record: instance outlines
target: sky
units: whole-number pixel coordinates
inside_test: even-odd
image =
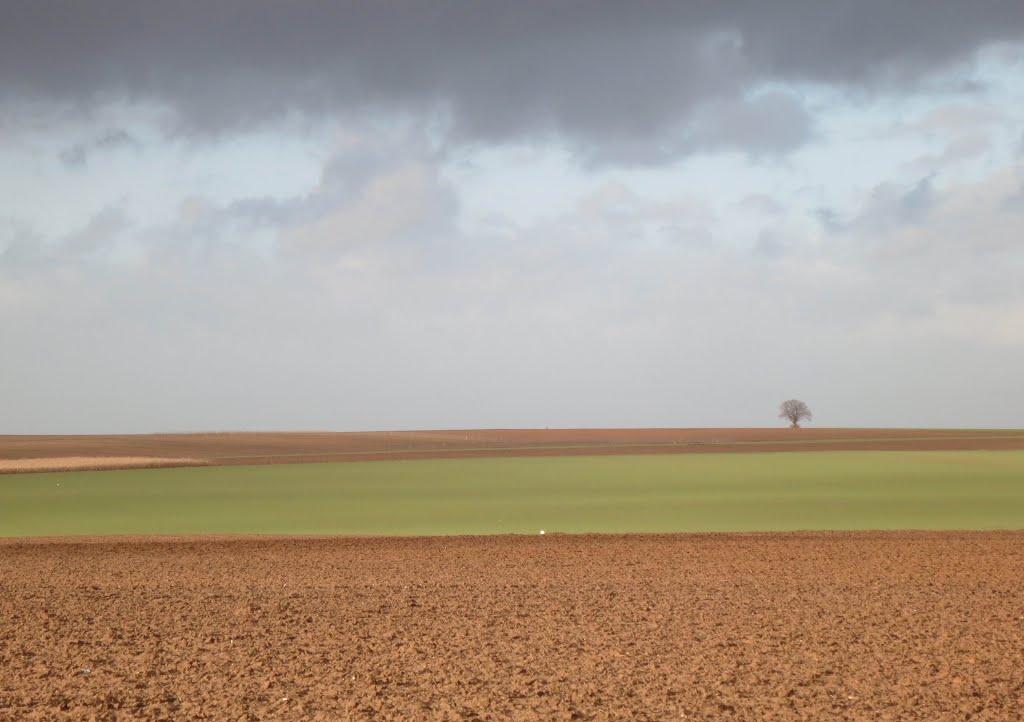
[[[0,433],[105,433],[309,429],[342,430],[497,427],[773,426],[782,399],[806,400],[820,426],[1024,428],[1024,4],[1016,0],[737,0],[724,2],[583,0],[345,2],[250,0],[174,3],[151,0],[4,0],[0,16]]]

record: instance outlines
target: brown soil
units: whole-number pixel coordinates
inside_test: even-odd
[[[964,430],[773,428],[767,429],[551,429],[411,431],[381,432],[336,432],[224,433],[84,436],[0,436],[0,459],[59,459],[63,457],[158,457],[168,459],[194,459],[203,464],[261,464],[420,458],[545,455],[847,450],[939,450],[1024,449],[1024,431],[996,430]]]
[[[120,456],[98,457],[62,456],[49,458],[26,458],[8,459],[0,458],[0,473],[15,473],[119,469],[136,468],[154,468],[174,466],[195,466],[204,464],[203,460],[184,458],[130,457]]]
[[[0,540],[0,720],[1013,720],[1024,715],[1024,533],[839,533],[726,535],[279,539]]]

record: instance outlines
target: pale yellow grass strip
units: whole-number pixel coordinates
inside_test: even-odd
[[[53,471],[99,470],[160,467],[169,466],[189,466],[206,464],[204,460],[192,458],[141,457],[122,456],[124,457],[60,457],[17,459],[0,459],[0,473],[42,472]]]

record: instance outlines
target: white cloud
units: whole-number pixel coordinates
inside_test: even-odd
[[[1000,302],[984,304],[955,304],[941,301],[926,315],[914,317],[887,315],[868,323],[865,333],[876,338],[881,342],[906,344],[923,339],[948,339],[969,347],[973,345],[983,348],[993,345],[1008,347],[1024,351],[1024,293],[1020,297]]]
[[[387,251],[391,245],[420,242],[438,233],[449,231],[455,208],[455,200],[452,192],[438,176],[436,169],[420,162],[390,169],[372,179],[355,194],[317,219],[290,229],[282,235],[281,243],[284,250],[329,257]]]
[[[757,48],[718,46],[728,93],[707,90],[680,114],[648,106],[650,136],[621,131],[638,121],[605,77],[564,103],[545,106],[543,93],[504,130],[490,114],[473,142],[458,143],[417,115],[324,120],[320,126],[189,139],[164,136],[156,125],[108,117],[16,143],[0,138],[0,228],[0,311],[4,336],[0,378],[15,379],[0,409],[0,431],[127,431],[178,429],[547,425],[771,424],[779,397],[806,396],[826,424],[1019,425],[1023,263],[1021,174],[1015,153],[1021,118],[1010,92],[972,91],[971,102],[916,91],[888,105],[803,86],[770,86],[781,95],[753,97],[743,75]],[[145,153],[99,153],[81,169],[61,166],[57,152],[115,126],[145,141]],[[699,146],[723,151],[649,168],[606,165],[684,140],[688,129]],[[777,146],[802,137],[803,108],[821,131],[811,144],[785,158],[750,159],[766,136]],[[521,136],[536,107],[572,121],[572,132]],[[571,113],[611,105],[622,117],[584,119]],[[600,152],[604,166],[577,164],[585,146]],[[892,126],[905,115],[908,127],[881,137],[862,129]]]

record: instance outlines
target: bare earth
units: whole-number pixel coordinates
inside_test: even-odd
[[[0,459],[0,473],[15,473],[95,470],[137,468],[152,468],[172,466],[196,466],[205,463],[200,459],[119,456],[97,457],[67,456],[65,457]]]
[[[545,455],[861,450],[984,450],[1024,449],[1024,430],[964,430],[780,428],[748,429],[521,429],[366,432],[290,432],[120,435],[92,436],[0,436],[0,472],[17,471],[10,462],[16,460],[51,467],[67,466],[67,457],[87,457],[91,465],[76,468],[128,468],[141,465],[262,464],[426,458]],[[115,462],[112,457],[139,457],[142,463]]]
[[[474,537],[443,538],[0,540],[0,720],[930,720],[1021,720],[1024,702],[1024,533],[820,533],[727,535]]]

